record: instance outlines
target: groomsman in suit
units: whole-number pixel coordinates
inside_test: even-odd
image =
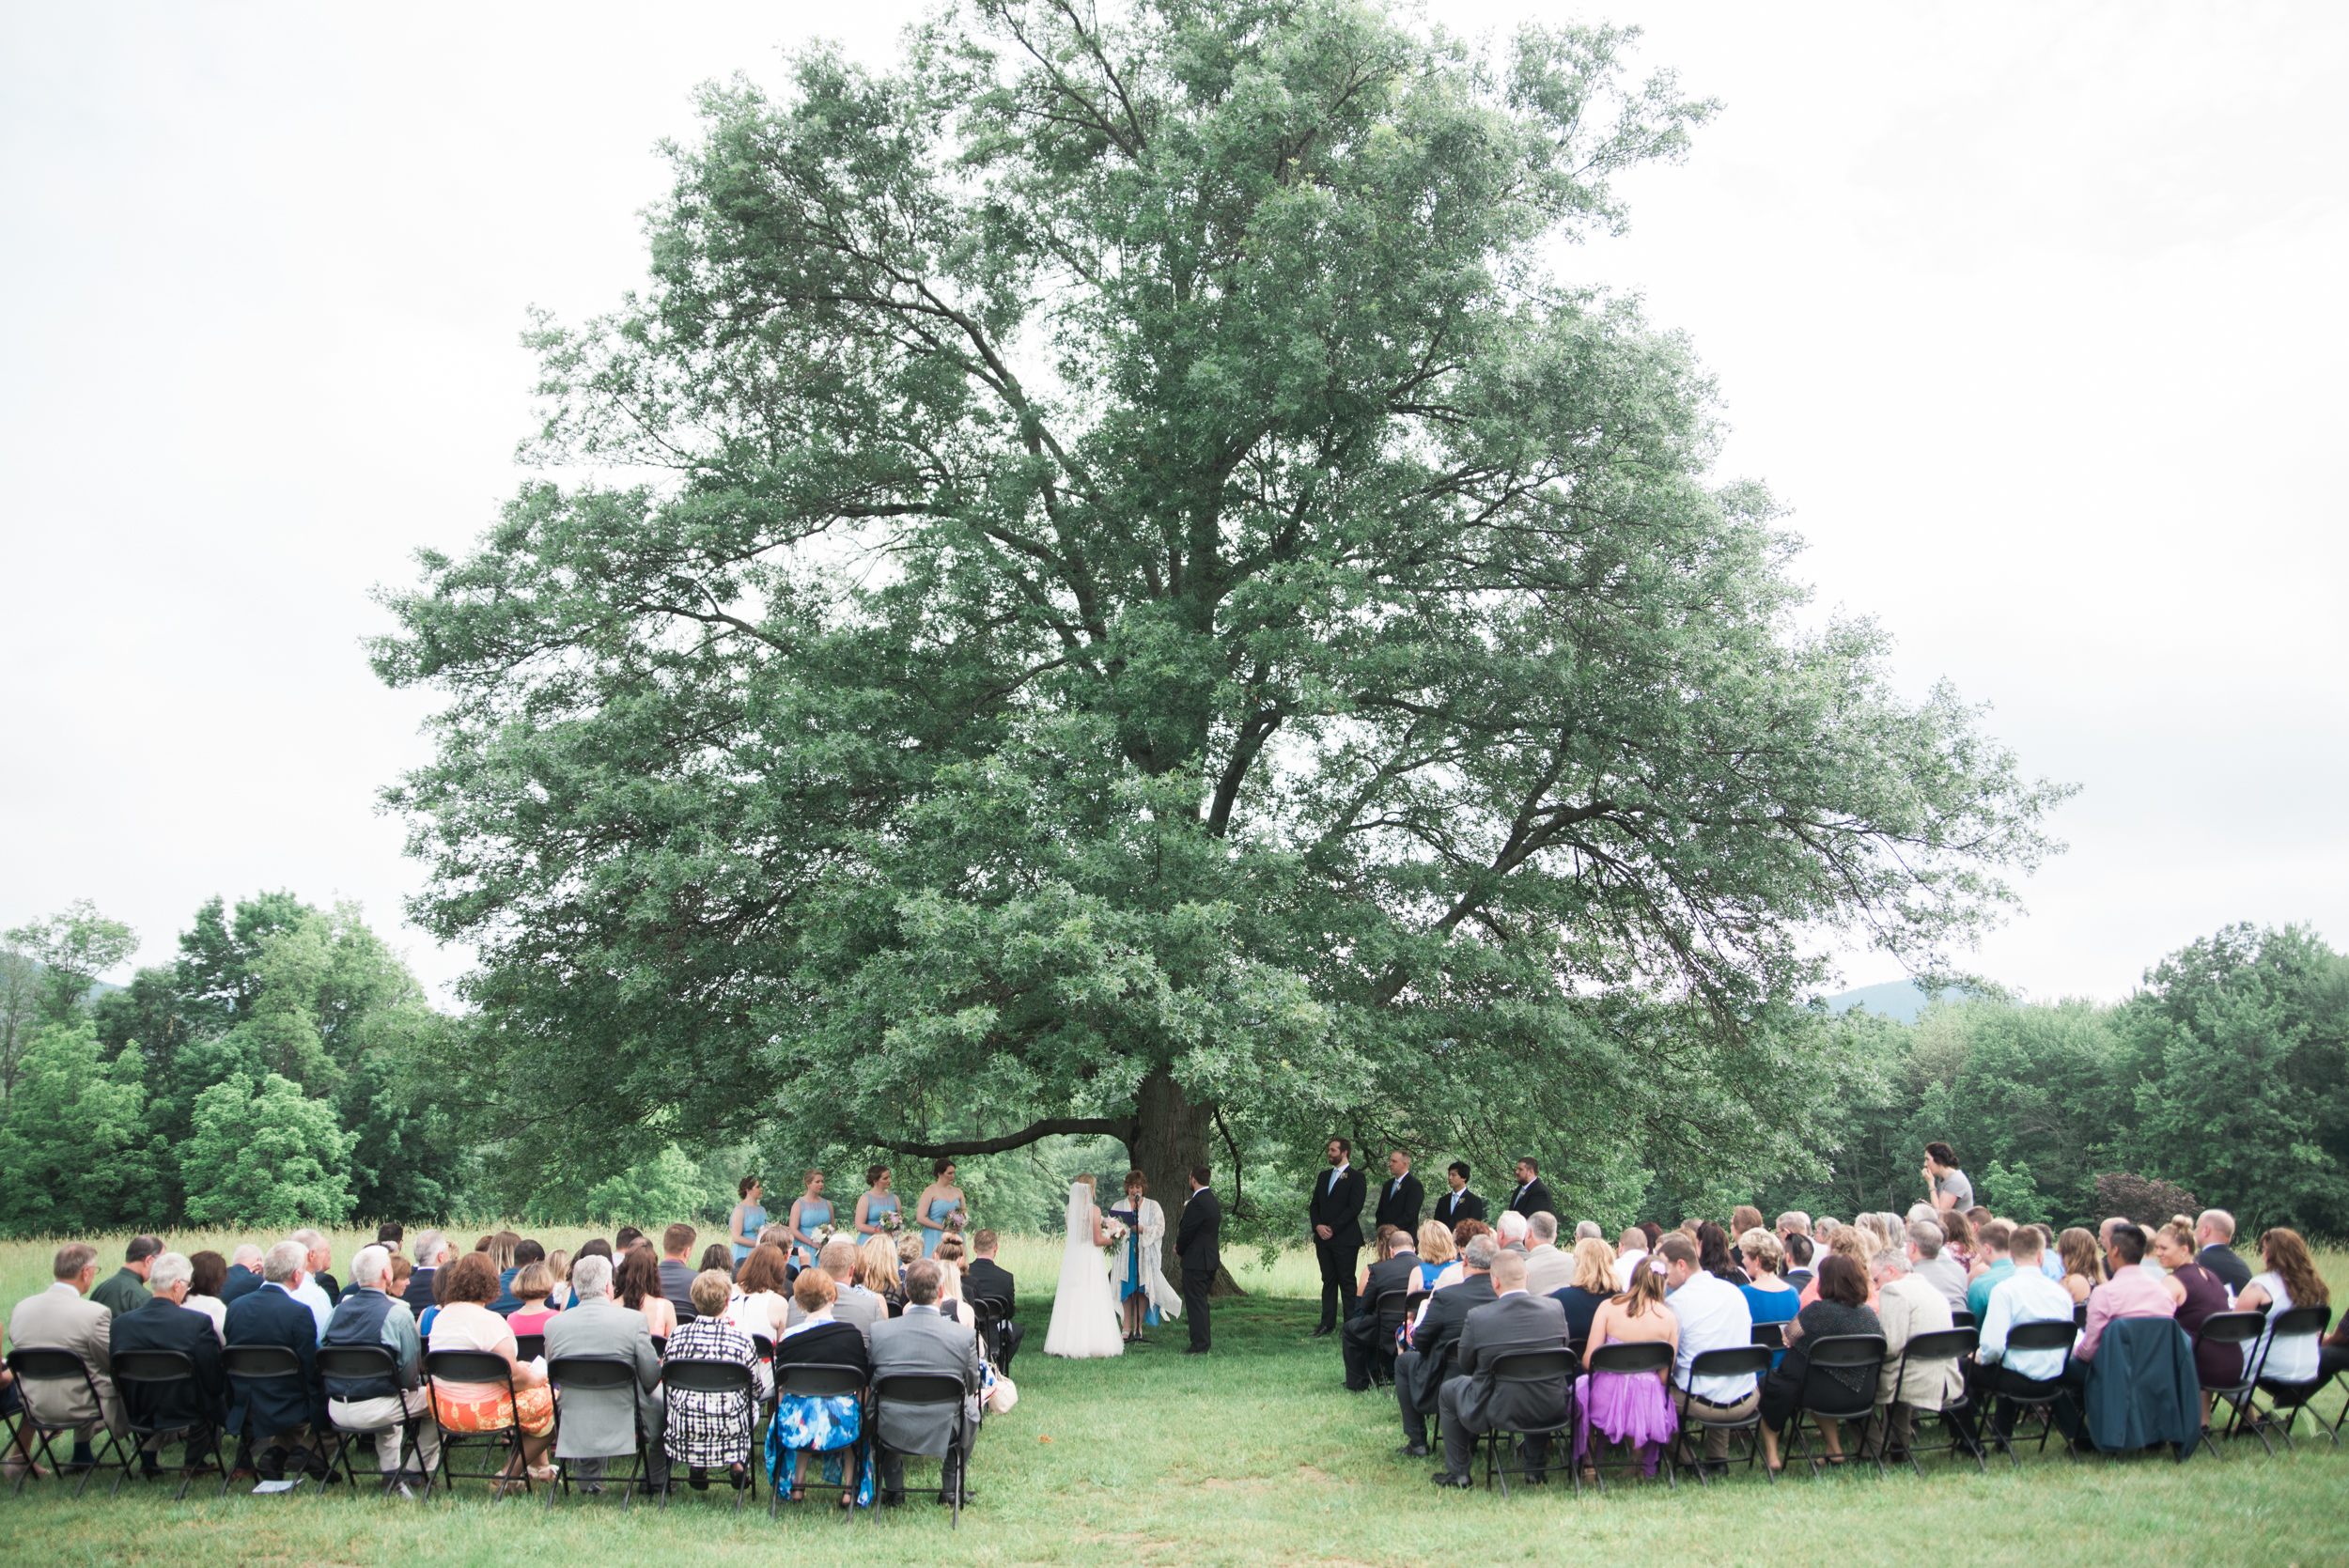
[[[1507,1206],[1508,1210],[1531,1216],[1536,1213],[1548,1213],[1555,1217],[1557,1212],[1548,1188],[1539,1178],[1537,1161],[1529,1155],[1517,1159],[1516,1171],[1518,1184]]]
[[[1311,1338],[1332,1334],[1341,1315],[1351,1317],[1356,1306],[1355,1262],[1362,1243],[1361,1217],[1366,1194],[1364,1176],[1350,1166],[1350,1141],[1334,1136],[1325,1147],[1331,1171],[1316,1182],[1308,1206],[1322,1281],[1321,1319]]]
[[[1487,1211],[1485,1200],[1468,1188],[1471,1169],[1464,1162],[1455,1160],[1447,1167],[1446,1176],[1450,1190],[1437,1201],[1433,1217],[1448,1228],[1454,1228],[1467,1219],[1486,1220]]]
[[[1185,1315],[1189,1323],[1190,1343],[1186,1355],[1206,1354],[1210,1348],[1209,1296],[1220,1265],[1220,1203],[1208,1186],[1209,1169],[1204,1165],[1192,1168],[1189,1177],[1190,1193],[1177,1226],[1176,1240]]]
[[[1415,1238],[1423,1202],[1423,1190],[1419,1179],[1410,1174],[1410,1156],[1401,1149],[1394,1149],[1388,1156],[1389,1177],[1381,1191],[1373,1226],[1392,1224]]]

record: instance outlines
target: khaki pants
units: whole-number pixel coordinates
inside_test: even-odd
[[[440,1434],[431,1414],[430,1395],[425,1388],[409,1390],[402,1396],[385,1396],[356,1401],[330,1400],[328,1407],[330,1419],[340,1428],[355,1432],[380,1427],[372,1437],[380,1473],[389,1475],[401,1469],[404,1419],[420,1415],[424,1418],[418,1431],[418,1454],[422,1472],[430,1473],[439,1464]]]
[[[1726,1461],[1729,1445],[1729,1426],[1712,1424],[1717,1421],[1733,1423],[1750,1419],[1757,1410],[1761,1392],[1758,1386],[1735,1404],[1718,1405],[1691,1397],[1687,1390],[1675,1386],[1672,1395],[1683,1426],[1675,1449],[1675,1462],[1684,1465],[1691,1464],[1688,1426],[1692,1422],[1704,1428],[1704,1459]]]

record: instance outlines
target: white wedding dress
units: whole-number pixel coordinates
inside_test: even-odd
[[[1062,1267],[1044,1348],[1047,1355],[1073,1358],[1110,1358],[1123,1355],[1123,1336],[1104,1253],[1093,1242],[1096,1213],[1091,1186],[1072,1182],[1066,1211],[1066,1238]]]

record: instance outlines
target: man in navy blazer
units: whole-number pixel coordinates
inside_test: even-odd
[[[239,1247],[233,1255],[220,1293],[220,1299],[226,1304],[231,1304],[259,1287],[262,1282],[262,1251],[257,1246],[248,1243]]]
[[[262,1259],[264,1284],[229,1305],[226,1322],[227,1346],[277,1345],[293,1350],[301,1365],[298,1378],[230,1379],[229,1424],[252,1442],[258,1460],[254,1467],[265,1481],[281,1479],[286,1459],[300,1450],[304,1468],[322,1483],[329,1473],[322,1447],[328,1428],[325,1389],[315,1360],[319,1329],[312,1310],[293,1294],[304,1284],[308,1250],[299,1241],[288,1240],[272,1247]]]
[[[157,1432],[141,1452],[142,1472],[153,1476],[161,1467],[156,1454],[174,1435],[185,1435],[185,1464],[192,1467],[210,1455],[210,1430],[224,1419],[226,1388],[221,1360],[221,1343],[209,1315],[184,1306],[194,1268],[186,1256],[166,1251],[154,1259],[147,1282],[149,1299],[135,1311],[111,1319],[110,1353],[117,1364],[127,1352],[169,1351],[188,1357],[194,1375],[194,1384],[117,1383],[127,1414],[135,1421]]]

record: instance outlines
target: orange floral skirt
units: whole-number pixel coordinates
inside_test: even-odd
[[[462,1433],[494,1432],[518,1424],[528,1436],[542,1436],[553,1429],[554,1401],[552,1389],[542,1386],[519,1389],[517,1399],[509,1399],[505,1389],[465,1397],[455,1397],[454,1385],[436,1388],[434,1405],[442,1429]]]

